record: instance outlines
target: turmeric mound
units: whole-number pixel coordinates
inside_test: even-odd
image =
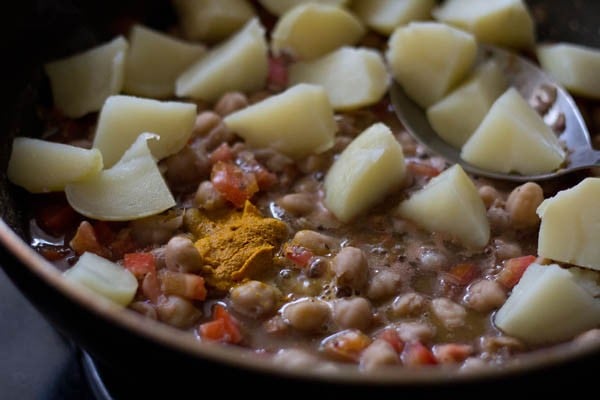
[[[288,228],[285,223],[277,219],[264,217],[256,207],[250,202],[246,201],[243,211],[232,211],[213,219],[203,214],[196,219],[197,225],[195,231],[202,234],[201,238],[196,241],[195,245],[204,260],[203,275],[208,285],[220,290],[227,290],[232,286],[245,278],[250,278],[265,270],[274,266],[274,254],[288,234]]]

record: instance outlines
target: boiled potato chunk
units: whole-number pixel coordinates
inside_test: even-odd
[[[413,222],[431,232],[441,232],[449,235],[466,247],[481,249],[488,243],[490,235],[490,229],[485,206],[473,182],[459,164],[455,164],[430,180],[424,187],[405,200],[401,202],[398,208],[398,215]]]
[[[276,56],[282,53],[288,53],[297,59],[305,61],[314,59],[324,55],[344,45],[355,45],[367,31],[360,20],[346,9],[331,5],[308,2],[293,8],[280,17],[272,31],[271,38],[271,49]]]
[[[417,21],[398,27],[388,40],[388,49],[386,53],[386,58],[393,77],[404,89],[408,95],[421,107],[426,108],[438,101],[443,97],[470,73],[475,61],[477,50],[477,44],[474,35],[442,23],[426,21]]]
[[[598,78],[598,71],[600,71],[600,49],[590,47],[577,44],[567,43],[557,43],[553,44],[549,44],[537,45],[536,52],[541,67],[572,93],[578,95],[595,99],[600,99],[600,81]]]
[[[494,318],[495,325],[509,335],[516,337],[530,344],[547,344],[567,340],[589,329],[597,327],[600,323],[600,286],[598,286],[598,272],[586,271],[576,267],[562,268],[558,264],[542,265],[534,263],[529,266],[505,303],[497,312]]]
[[[114,165],[142,132],[150,132],[160,136],[160,140],[150,143],[153,155],[159,160],[178,151],[186,144],[192,133],[196,115],[196,104],[173,101],[165,101],[122,95],[115,95],[107,99],[100,113],[93,143],[93,147],[99,149],[102,153],[105,167],[110,167]]]
[[[320,58],[310,61],[294,63],[289,70],[289,78],[290,84],[309,83],[320,85],[324,87],[334,110],[351,110],[371,105],[379,101],[387,91],[389,79],[387,69],[381,53],[373,49],[365,48],[357,48],[344,46]]]
[[[109,96],[119,93],[123,86],[126,55],[128,47],[128,42],[124,37],[118,36],[111,41],[66,58],[50,62],[44,65],[45,71],[49,78],[54,104],[65,116],[72,118],[79,118],[89,113],[98,111]]]
[[[138,282],[135,276],[128,270],[122,266],[107,259],[90,252],[84,252],[72,267],[63,272],[63,276],[69,281],[81,285],[106,298],[122,306],[127,306],[133,299],[138,287]]]
[[[531,14],[524,0],[445,0],[441,5],[433,10],[434,19],[451,24],[471,32],[482,42],[500,46],[510,47],[516,49],[525,49],[530,48],[534,45],[535,37],[535,25]]]
[[[498,64],[492,60],[478,66],[474,74],[463,83],[439,101],[427,109],[427,118],[434,130],[447,142],[459,149],[475,131],[495,101],[508,87],[506,79]]]
[[[598,270],[600,270],[600,247],[597,242],[600,232],[600,205],[597,201],[600,197],[600,178],[588,177],[572,188],[559,192],[553,197],[544,200],[538,208],[537,213],[541,220],[538,239],[538,254],[543,257],[562,262]]]
[[[350,0],[257,0],[261,5],[271,13],[279,17],[292,8],[298,5],[310,2],[313,2],[338,6],[344,6],[348,4]]]
[[[299,159],[312,154],[320,153],[329,149],[333,146],[335,133],[337,129],[334,117],[334,113],[325,91],[321,86],[308,84],[298,84],[277,95],[268,98],[231,114],[224,118],[224,123],[233,131],[243,138],[250,146],[260,148],[273,148],[295,159]]]
[[[163,98],[173,97],[175,93],[175,80],[191,63],[201,58],[206,51],[206,46],[195,43],[188,43],[142,25],[137,24],[132,27],[129,37],[129,47],[125,70],[125,80],[123,89],[125,93],[144,97]]]
[[[24,137],[16,137],[13,142],[7,169],[7,177],[13,183],[24,188],[32,193],[39,193],[64,190],[66,184],[82,180],[99,172],[103,167],[102,153],[96,149],[85,149],[71,145]]]
[[[256,16],[255,10],[248,0],[174,0],[174,6],[185,37],[190,40],[197,40],[212,43],[221,41],[240,29],[243,25]]]
[[[329,210],[341,221],[347,222],[379,202],[392,191],[399,188],[404,180],[406,170],[402,147],[392,133],[389,127],[382,123],[375,123],[365,130],[350,143],[334,162],[324,180],[325,197],[324,201]]]
[[[559,168],[565,159],[566,153],[555,134],[542,118],[529,104],[514,87],[510,87],[496,100],[477,129],[464,145],[461,151],[461,157],[466,161],[481,168],[504,173],[539,174],[548,173]]]
[[[433,7],[437,4],[435,0],[361,0],[352,2],[352,9],[365,25],[381,34],[388,36],[399,26],[404,25],[410,22],[420,20],[430,20]]]
[[[147,142],[151,140],[158,140],[159,136],[143,132],[113,167],[102,171],[86,180],[66,185],[65,190],[67,199],[72,208],[85,216],[100,220],[125,221],[144,217],[160,213],[175,205],[175,201],[168,188],[158,167]]]
[[[248,92],[260,89],[265,85],[268,74],[268,46],[265,36],[265,30],[257,18],[248,22],[241,30],[221,44],[211,49],[205,56],[185,70],[176,80],[176,95],[180,97],[188,97],[213,102],[229,91],[235,91]]]

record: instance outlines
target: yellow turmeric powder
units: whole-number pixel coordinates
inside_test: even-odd
[[[195,218],[198,225],[194,231],[204,234],[194,243],[204,260],[203,275],[208,285],[221,290],[226,290],[243,279],[252,277],[264,270],[273,266],[274,252],[281,244],[288,234],[288,229],[285,223],[276,219],[264,217],[256,207],[247,200],[242,212],[233,210],[214,219],[202,215]]]

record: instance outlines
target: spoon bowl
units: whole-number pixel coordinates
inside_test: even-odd
[[[547,124],[561,130],[558,137],[565,145],[568,155],[565,163],[560,169],[547,173],[535,175],[528,175],[513,173],[504,173],[480,168],[463,160],[460,155],[460,149],[453,146],[440,137],[430,125],[425,110],[410,98],[399,83],[394,80],[390,88],[391,101],[397,116],[408,132],[420,143],[452,163],[458,163],[467,171],[476,175],[496,179],[520,182],[548,180],[575,171],[600,166],[600,151],[593,149],[585,122],[574,100],[566,90],[535,64],[526,58],[501,48],[487,45],[481,45],[479,51],[477,63],[494,58],[506,76],[508,84],[516,88],[532,105],[537,104],[544,120]]]

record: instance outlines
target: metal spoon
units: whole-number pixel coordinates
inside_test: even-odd
[[[481,45],[478,57],[480,62],[493,57],[505,73],[508,83],[518,89],[525,99],[531,99],[542,92],[556,94],[556,98],[552,103],[543,116],[546,123],[552,125],[558,119],[564,120],[564,129],[559,136],[568,149],[567,161],[562,168],[548,173],[536,175],[523,175],[515,173],[502,173],[480,168],[460,159],[460,149],[454,147],[442,139],[434,130],[429,123],[424,109],[411,100],[400,85],[394,81],[390,88],[391,102],[399,119],[410,134],[418,141],[450,162],[459,164],[467,171],[477,175],[497,179],[519,182],[548,180],[578,170],[600,166],[600,151],[596,151],[592,147],[588,130],[575,102],[568,92],[535,64],[522,56],[497,47]]]

